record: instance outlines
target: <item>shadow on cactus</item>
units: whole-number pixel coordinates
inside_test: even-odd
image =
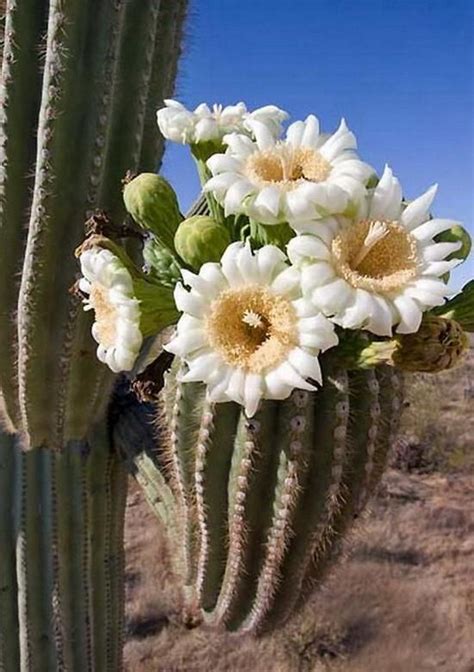
[[[288,115],[272,104],[250,112],[243,103],[227,107],[200,105],[193,111],[170,99],[179,51],[186,2],[40,2],[8,0],[2,75],[2,166],[0,172],[0,408],[4,431],[0,436],[0,664],[1,670],[120,670],[123,623],[123,527],[127,468],[134,474],[167,532],[186,600],[188,617],[207,626],[254,634],[277,628],[301,605],[338,555],[341,540],[376,488],[401,411],[403,370],[438,371],[455,365],[466,349],[466,331],[472,328],[472,286],[450,301],[446,277],[468,252],[467,235],[457,222],[430,217],[434,187],[410,203],[404,200],[400,184],[388,167],[380,178],[355,153],[355,137],[343,121],[335,132],[322,134],[313,115],[282,130]],[[172,186],[156,173],[164,138],[189,146],[202,184],[202,196],[184,219]],[[40,68],[38,45],[46,50],[46,68]]]

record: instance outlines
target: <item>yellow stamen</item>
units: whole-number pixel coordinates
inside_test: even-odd
[[[390,230],[386,223],[378,221],[371,223],[367,234],[361,246],[357,255],[352,263],[352,267],[356,269],[376,244],[390,232]]]
[[[94,308],[95,314],[96,329],[101,343],[106,347],[111,347],[115,344],[117,337],[116,331],[117,317],[117,309],[110,301],[108,297],[108,291],[100,285],[93,284],[90,294],[89,301]]]
[[[259,374],[266,369],[277,365],[283,361],[288,353],[297,343],[297,316],[290,302],[282,296],[273,294],[266,288],[254,285],[224,291],[212,302],[209,315],[206,321],[206,327],[210,344],[222,357],[227,364]]]
[[[270,184],[275,184],[290,191],[303,182],[307,181],[314,182],[321,182],[327,179],[331,171],[331,165],[315,150],[305,147],[294,148],[279,142],[273,149],[255,152],[246,161],[244,172],[254,182],[263,186]]]
[[[362,220],[346,229],[333,240],[332,251],[338,273],[352,286],[370,291],[383,293],[397,290],[406,285],[408,281],[416,275],[417,263],[417,247],[415,238],[402,226],[398,222],[390,221],[382,221]]]

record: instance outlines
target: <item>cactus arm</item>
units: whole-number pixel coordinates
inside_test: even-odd
[[[278,452],[265,450],[265,446],[274,440],[278,422],[277,407],[273,402],[266,402],[253,420],[247,421],[241,409],[228,483],[229,500],[228,513],[228,545],[225,572],[222,578],[222,585],[216,606],[206,619],[212,624],[232,624],[246,607],[252,596],[256,570],[260,562],[265,529],[270,525],[272,494],[275,487],[276,472],[278,463]]]
[[[22,461],[21,504],[19,515],[19,534],[17,550],[17,568],[21,665],[23,669],[32,670],[55,669],[58,661],[54,635],[52,601],[48,598],[51,594],[54,581],[53,575],[54,569],[51,550],[53,545],[52,494],[49,488],[52,454],[40,449],[25,454]]]
[[[0,386],[3,390],[5,409],[14,425],[19,423],[19,413],[15,364],[16,358],[16,329],[13,317],[16,310],[18,283],[14,280],[17,276],[25,239],[25,219],[27,215],[25,206],[31,187],[31,169],[33,164],[36,141],[34,130],[39,106],[41,87],[39,42],[46,22],[44,4],[33,0],[9,0],[5,22],[5,35],[0,83],[0,311]]]
[[[280,455],[273,501],[273,512],[271,524],[266,535],[264,556],[259,570],[254,599],[247,617],[241,626],[243,632],[255,630],[265,617],[271,606],[281,580],[281,568],[293,534],[293,521],[304,490],[310,458],[309,448],[312,444],[314,427],[314,397],[303,391],[295,391],[289,399],[282,403],[279,415],[275,449]]]
[[[74,660],[77,669],[92,670],[92,628],[88,616],[91,596],[87,578],[87,566],[88,558],[87,547],[88,541],[84,532],[87,528],[87,518],[88,518],[83,459],[81,452],[81,443],[72,444],[62,459],[56,460],[57,508],[59,534],[58,555],[61,559],[59,571],[59,580],[61,588],[61,610],[63,622],[62,626],[71,637],[71,653],[65,659],[66,669],[74,669]]]
[[[24,429],[28,432],[32,445],[40,445],[45,442],[60,443],[56,409],[64,386],[58,384],[58,351],[61,359],[69,356],[69,342],[64,343],[70,318],[70,295],[67,291],[74,278],[74,265],[61,263],[64,258],[70,258],[80,238],[89,188],[89,167],[93,164],[98,117],[106,70],[107,29],[119,18],[111,3],[101,3],[99,7],[100,35],[91,40],[90,23],[98,20],[96,2],[75,0],[66,3],[56,0],[50,6],[44,83],[39,123],[36,175],[24,268],[20,290],[18,334],[19,340],[19,394]],[[84,112],[84,79],[87,75],[89,105]],[[45,378],[52,382],[48,387],[44,385]],[[87,170],[78,170],[78,166],[84,166]]]
[[[223,485],[228,481],[233,449],[233,438],[237,430],[239,411],[237,405],[230,403],[216,405],[214,417],[211,413],[203,414],[196,451],[195,473],[194,477],[196,493],[197,512],[199,528],[199,550],[196,583],[196,591],[198,599],[204,610],[210,610],[214,607],[218,597],[225,565],[227,549],[226,537],[228,521],[228,490]]]
[[[103,669],[107,672],[119,672],[122,668],[122,654],[124,639],[124,582],[125,564],[124,531],[125,515],[127,492],[127,475],[121,463],[109,455],[110,474],[106,492],[107,496],[106,539],[106,554],[105,563],[108,570],[109,579],[106,583],[107,591],[106,603],[107,611],[106,665]]]
[[[17,672],[20,668],[20,655],[18,641],[19,628],[17,606],[17,585],[15,561],[15,528],[12,513],[12,504],[14,500],[14,490],[15,478],[12,478],[12,474],[16,474],[18,467],[18,456],[13,449],[16,437],[0,432],[0,560],[0,671],[5,672]]]
[[[194,525],[193,521],[195,508],[193,481],[194,475],[194,456],[190,446],[194,445],[200,428],[201,412],[205,403],[203,385],[189,383],[176,385],[169,439],[166,445],[168,453],[166,458],[169,469],[170,482],[177,503],[178,515],[178,524],[181,531],[181,545],[180,552],[182,560],[182,569],[185,585],[192,585],[195,568],[193,560],[194,554]]]
[[[148,105],[153,105],[155,101],[148,97],[153,68],[155,40],[160,18],[160,0],[143,0],[139,2],[130,2],[126,4],[114,77],[109,126],[106,139],[106,150],[98,201],[102,207],[106,208],[113,221],[120,222],[124,215],[124,208],[121,200],[116,197],[118,187],[128,170],[135,171],[146,168],[139,165],[142,143],[142,138]]]
[[[155,52],[154,63],[149,88],[149,100],[145,116],[142,146],[139,166],[145,171],[159,169],[164,148],[164,139],[157,130],[156,110],[162,106],[164,99],[172,97],[178,61],[181,51],[181,45],[187,2],[183,0],[176,0],[172,2],[161,2],[155,41]],[[156,164],[160,156],[159,165]],[[169,28],[175,26],[174,30]]]
[[[400,414],[400,404],[402,389],[399,374],[388,367],[382,367],[375,372],[379,386],[378,401],[380,408],[380,415],[378,423],[373,423],[372,427],[377,426],[376,437],[372,460],[368,459],[366,464],[369,468],[362,478],[351,480],[351,469],[345,475],[346,500],[333,519],[331,529],[327,532],[325,540],[326,546],[326,554],[322,555],[321,550],[314,556],[307,569],[298,603],[299,608],[305,604],[309,591],[319,584],[326,574],[332,563],[343,551],[342,538],[361,511],[378,482],[383,471],[388,451],[397,428]],[[368,445],[372,442],[369,434],[366,441]],[[368,453],[373,452],[369,445]],[[358,470],[356,465],[353,470]]]

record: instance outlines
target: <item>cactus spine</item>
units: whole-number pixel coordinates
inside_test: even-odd
[[[114,378],[96,358],[89,316],[81,310],[81,298],[71,291],[78,273],[73,251],[83,238],[85,218],[97,208],[105,210],[119,228],[125,215],[120,184],[127,170],[156,170],[164,147],[156,131],[155,113],[163,98],[172,94],[180,48],[186,0],[7,0],[0,99],[0,422],[7,432],[0,434],[0,671],[120,670],[123,605],[123,522],[126,487],[125,473],[110,445],[106,413]]]

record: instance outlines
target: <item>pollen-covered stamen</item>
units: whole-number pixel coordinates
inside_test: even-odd
[[[332,242],[332,251],[335,267],[339,275],[355,288],[365,289],[370,292],[388,292],[402,288],[416,275],[418,260],[417,241],[402,225],[395,221],[361,220],[341,232]]]
[[[101,342],[105,347],[111,347],[115,344],[117,336],[117,309],[110,301],[107,295],[107,290],[100,286],[93,284],[90,292],[89,303],[95,311],[95,323],[94,327]]]
[[[272,149],[254,152],[246,161],[245,170],[246,175],[254,182],[261,185],[276,184],[280,187],[290,190],[305,181],[316,182],[321,182],[327,179],[331,171],[331,164],[323,158],[319,152],[310,148],[302,147],[294,148],[278,142]]]
[[[212,302],[209,316],[206,320],[206,328],[211,347],[216,350],[227,364],[243,369],[249,372],[260,373],[270,367],[276,366],[286,358],[287,353],[298,343],[297,316],[291,303],[281,295],[274,294],[264,287],[253,285],[242,288],[225,290]]]
[[[375,245],[389,233],[390,229],[385,222],[375,221],[370,224],[368,232],[352,264],[352,268],[356,269]]]

